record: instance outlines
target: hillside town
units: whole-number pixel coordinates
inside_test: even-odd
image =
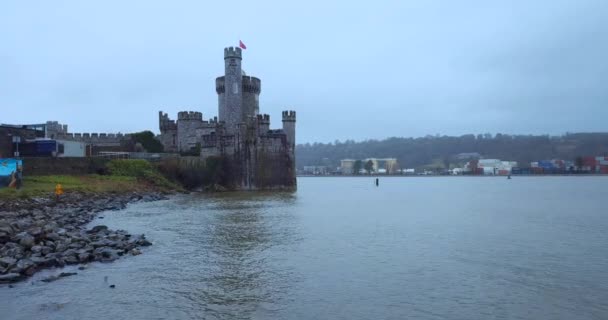
[[[432,165],[415,168],[408,168],[402,164],[399,164],[396,158],[342,159],[338,168],[327,165],[311,166],[303,166],[298,173],[302,175],[312,175],[316,176],[329,175],[364,175],[368,174],[381,175],[498,175],[506,176],[513,175],[579,174],[608,174],[608,156],[586,156],[571,160],[554,159],[533,161],[525,164],[519,164],[515,161],[482,158],[478,153],[463,153],[455,156],[455,163],[438,163],[436,167]],[[469,159],[466,161],[457,161],[459,159]]]

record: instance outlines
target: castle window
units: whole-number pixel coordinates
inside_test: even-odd
[[[238,86],[236,82],[232,84],[234,85],[233,86],[232,90],[233,94],[237,94],[238,92]]]

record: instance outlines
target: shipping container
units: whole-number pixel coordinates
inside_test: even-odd
[[[57,157],[85,157],[86,153],[86,143],[77,141],[71,141],[57,140],[58,145],[57,148]]]

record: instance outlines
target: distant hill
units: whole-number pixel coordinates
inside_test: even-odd
[[[516,161],[523,167],[529,166],[529,162],[545,159],[561,159],[574,161],[578,156],[592,156],[599,155],[608,156],[608,133],[573,133],[560,136],[538,135],[477,134],[470,134],[457,137],[453,136],[429,136],[417,138],[399,138],[395,137],[382,140],[370,140],[359,142],[348,140],[343,142],[327,143],[301,144],[296,147],[296,159],[298,168],[310,165],[326,165],[338,167],[341,159],[360,159],[373,157],[378,158],[392,157],[397,158],[401,167],[414,168],[442,164],[455,164],[467,161],[456,157],[460,153],[478,153],[484,158],[493,158]]]

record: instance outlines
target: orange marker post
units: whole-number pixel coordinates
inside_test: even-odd
[[[56,184],[55,189],[56,201],[59,201],[59,197],[64,194],[63,188],[61,184]]]

